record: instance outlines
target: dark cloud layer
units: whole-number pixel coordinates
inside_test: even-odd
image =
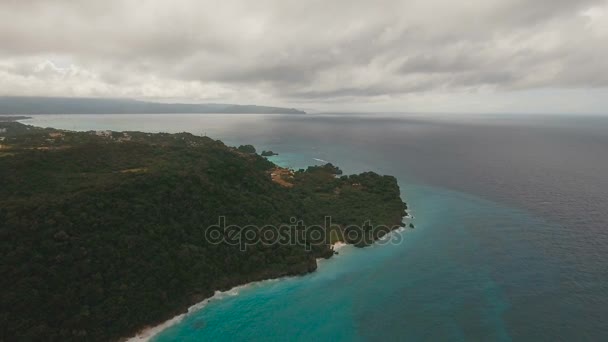
[[[604,0],[482,0],[462,1],[440,0],[412,1],[282,1],[199,1],[195,0],[157,1],[84,1],[2,0],[0,7],[0,88],[3,95],[124,96],[143,98],[242,101],[248,102],[265,101],[276,103],[308,102],[322,103],[341,99],[363,101],[367,98],[395,98],[412,94],[461,91],[511,91],[545,88],[608,88],[608,3]]]

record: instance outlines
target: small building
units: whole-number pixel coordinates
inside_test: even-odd
[[[112,131],[108,130],[104,130],[102,131],[97,131],[94,133],[98,136],[103,137],[111,137],[112,135]]]
[[[54,138],[60,138],[64,136],[64,134],[60,132],[51,132],[53,133],[49,133],[49,137]]]
[[[118,142],[131,141],[131,136],[127,133],[123,133],[123,136],[118,138],[117,140]]]

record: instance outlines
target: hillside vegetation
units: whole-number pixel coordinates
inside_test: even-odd
[[[75,132],[36,128],[15,122],[0,122],[0,237],[0,341],[31,340],[80,340],[97,341],[114,340],[133,334],[145,326],[156,324],[184,311],[188,307],[220,290],[256,280],[303,274],[316,270],[316,258],[332,256],[333,252],[329,243],[341,240],[363,247],[372,241],[352,241],[343,234],[349,224],[361,225],[369,220],[376,225],[399,226],[406,211],[395,178],[369,172],[358,175],[340,176],[341,170],[331,165],[293,172],[286,181],[294,186],[286,187],[273,181],[270,173],[277,166],[257,154],[243,152],[212,139],[188,134],[152,134],[137,132]],[[332,216],[332,241],[300,241],[276,244],[251,243],[244,251],[238,243],[208,241],[205,231],[225,217],[226,224],[243,226],[286,225],[297,219],[308,225],[323,225],[326,216]],[[373,229],[369,233],[373,241],[387,232]]]

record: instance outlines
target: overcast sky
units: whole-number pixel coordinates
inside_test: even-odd
[[[89,97],[126,97],[150,100],[278,105],[318,110],[484,112],[608,112],[608,0],[466,0],[375,1],[289,0],[264,1],[138,0],[128,1],[0,0],[0,95],[84,96]]]

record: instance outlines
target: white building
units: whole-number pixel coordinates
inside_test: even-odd
[[[98,136],[105,137],[111,137],[112,135],[112,131],[108,130],[104,130],[106,131],[96,131],[96,133],[94,133]]]

